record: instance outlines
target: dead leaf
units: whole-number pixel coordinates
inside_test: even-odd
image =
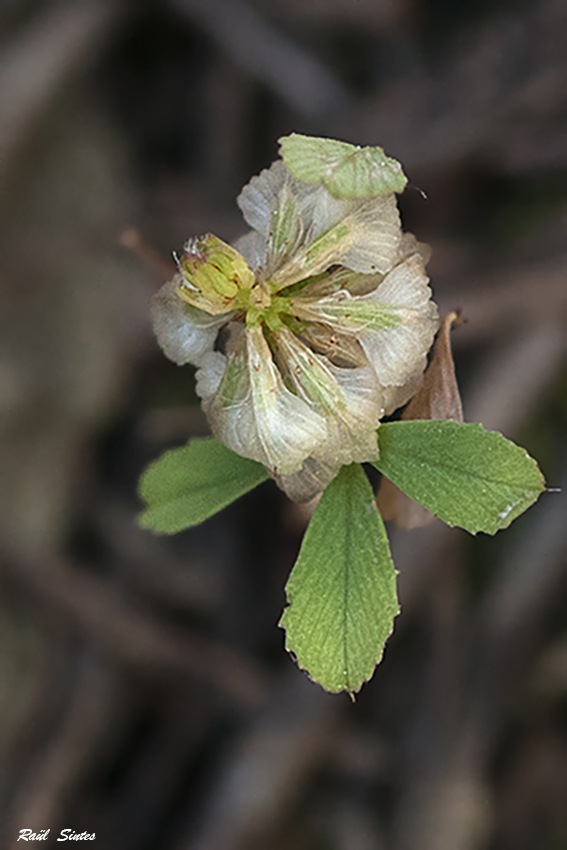
[[[450,419],[457,422],[463,422],[463,413],[461,400],[456,377],[450,339],[451,328],[454,323],[461,324],[460,313],[453,311],[444,318],[438,333],[432,360],[424,375],[423,382],[421,388],[412,399],[402,415],[402,420],[426,419]]]

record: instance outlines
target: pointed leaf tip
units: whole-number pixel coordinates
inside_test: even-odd
[[[286,586],[288,604],[279,623],[286,631],[286,648],[296,659],[299,666],[328,691],[356,693],[371,676],[382,655],[385,642],[393,630],[393,621],[399,610],[395,572],[384,527],[375,505],[372,490],[360,464],[346,466],[325,490],[308,528],[297,560]]]

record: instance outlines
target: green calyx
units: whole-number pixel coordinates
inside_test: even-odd
[[[239,252],[212,234],[208,234],[188,245],[179,265],[180,279],[177,290],[188,311],[199,310],[210,315],[234,314],[234,320],[245,321],[250,328],[264,325],[276,333],[292,320],[291,298],[272,294],[268,283],[257,279]]]
[[[264,324],[275,333],[279,332],[283,327],[287,325],[289,320],[294,318],[291,314],[291,298],[276,296],[271,298],[270,303],[263,307],[259,307],[251,304],[246,308],[246,324],[250,327],[255,327]]]

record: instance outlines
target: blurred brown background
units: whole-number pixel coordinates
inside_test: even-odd
[[[20,828],[51,829],[48,846],[62,827],[96,834],[97,847],[112,850],[567,850],[567,334],[567,4],[562,0],[290,0],[2,0],[0,7],[0,816],[2,847],[13,848]],[[228,241],[245,230],[234,200],[242,184],[276,157],[276,137],[295,131],[378,145],[402,161],[413,185],[400,200],[406,227],[433,245],[432,280],[442,311],[461,307],[467,322],[453,332],[466,419],[503,431],[538,458],[550,486],[563,486],[564,494],[547,494],[506,533],[476,539],[438,523],[409,533],[390,527],[403,611],[377,673],[353,705],[347,696],[327,696],[296,669],[283,650],[283,633],[276,626],[284,601],[283,586],[301,540],[306,517],[269,483],[206,523],[174,538],[155,538],[136,529],[136,480],[148,460],[208,429],[194,396],[191,368],[177,369],[161,355],[149,327],[147,300],[168,273],[159,265],[190,236],[211,230]],[[134,227],[157,254],[146,263],[119,242]]]

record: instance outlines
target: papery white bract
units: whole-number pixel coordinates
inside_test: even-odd
[[[394,192],[402,189],[406,180],[398,165],[376,148],[358,148],[334,141],[293,135],[281,141],[284,158],[251,180],[237,200],[252,230],[230,247],[211,234],[189,242],[179,264],[179,274],[158,293],[152,304],[157,338],[169,359],[197,366],[197,389],[214,434],[235,452],[263,463],[278,483],[294,500],[306,500],[323,489],[345,464],[377,460],[378,450],[376,431],[382,417],[409,399],[417,389],[439,321],[425,274],[424,247],[402,232]],[[302,149],[309,153],[309,162],[302,162]]]

